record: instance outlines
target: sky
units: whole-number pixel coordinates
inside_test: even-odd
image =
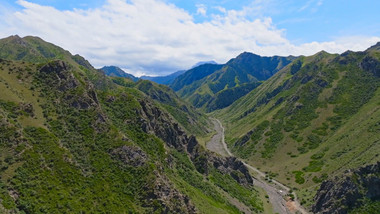
[[[80,54],[90,61],[97,68],[107,65],[115,65],[136,76],[147,75],[166,75],[179,70],[187,69],[198,62],[214,60],[219,63],[223,63],[245,51],[265,56],[312,55],[322,50],[332,53],[341,53],[347,50],[360,51],[364,50],[380,41],[380,1],[370,0],[206,0],[38,0],[1,0],[0,7],[0,37],[4,38],[13,35],[25,36],[29,35],[36,36],[70,51],[73,54]]]

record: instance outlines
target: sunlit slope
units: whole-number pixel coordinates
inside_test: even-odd
[[[250,161],[256,166],[271,173],[267,175],[274,177],[284,183],[299,188],[303,188],[304,203],[312,204],[313,193],[306,192],[308,187],[318,187],[321,182],[329,176],[337,175],[347,169],[354,168],[379,161],[380,143],[380,96],[380,56],[379,43],[364,52],[352,52],[348,51],[341,55],[335,55],[321,52],[309,57],[300,57],[257,88],[225,109],[215,112],[214,116],[222,119],[226,128],[226,141],[235,154]]]

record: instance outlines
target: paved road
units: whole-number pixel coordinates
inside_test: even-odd
[[[272,180],[272,184],[267,183],[265,180],[265,174],[256,168],[252,166],[241,160],[246,167],[253,171],[257,173],[258,177],[252,178],[254,179],[253,183],[257,186],[264,189],[267,193],[269,197],[269,200],[273,207],[273,212],[283,214],[294,213],[296,210],[304,214],[309,213],[301,207],[297,200],[296,194],[295,199],[292,203],[291,201],[286,202],[284,198],[288,194],[290,189],[284,185],[275,180]],[[211,119],[214,124],[214,128],[217,132],[210,141],[206,145],[207,149],[215,152],[223,156],[234,156],[229,150],[225,142],[224,135],[224,128],[221,123],[218,119]],[[290,211],[287,207],[292,206],[295,210]]]

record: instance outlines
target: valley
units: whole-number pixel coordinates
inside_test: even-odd
[[[245,166],[253,172],[253,184],[263,189],[267,194],[270,202],[273,207],[273,212],[282,214],[299,212],[304,214],[308,213],[298,202],[296,194],[292,192],[294,199],[290,199],[290,188],[285,186],[277,181],[273,179],[269,181],[265,179],[266,177],[265,173],[261,172],[256,168],[242,161]],[[212,119],[216,133],[212,138],[206,145],[209,150],[219,154],[223,156],[234,156],[229,150],[224,140],[224,128],[221,123],[218,119],[212,118]]]
[[[0,212],[5,213],[179,213],[324,213],[374,213],[380,209],[380,127],[380,43],[359,52],[348,51],[341,54],[330,54],[323,51],[310,56],[265,57],[245,52],[223,64],[200,64],[188,70],[152,80],[164,81],[166,85],[148,80],[138,79],[113,66],[96,69],[86,59],[36,37],[11,36],[0,40]]]

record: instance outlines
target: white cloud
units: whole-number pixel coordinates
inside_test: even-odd
[[[298,12],[301,12],[309,8],[311,8],[311,12],[313,12],[313,13],[317,11],[319,7],[323,5],[323,0],[311,0],[307,1],[299,10],[298,8]]]
[[[198,4],[196,5],[197,9],[197,15],[207,16],[207,7],[203,4]]]
[[[323,49],[330,52],[342,52],[347,49],[362,50],[380,40],[376,37],[369,38],[365,37],[337,39],[331,42],[313,43],[295,45],[285,38],[285,30],[276,28],[271,18],[248,18],[253,9],[245,8],[240,11],[219,8],[222,14],[210,14],[211,20],[197,24],[189,13],[171,4],[166,3],[161,0],[108,0],[105,5],[97,9],[61,11],[51,7],[42,6],[22,0],[17,2],[26,9],[10,13],[3,13],[0,18],[7,21],[0,25],[0,36],[5,37],[15,33],[22,36],[35,35],[85,57],[95,66],[112,65],[120,66],[134,75],[149,74],[167,74],[177,70],[189,68],[198,61],[204,61],[213,60],[222,63],[244,51],[249,51],[264,55],[310,55]],[[205,7],[204,14],[208,13]]]

